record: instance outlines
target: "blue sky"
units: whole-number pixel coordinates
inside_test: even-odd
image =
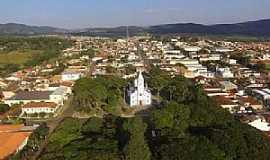
[[[69,28],[73,28],[96,27],[128,25],[139,25],[144,26],[156,24],[183,22],[190,22],[207,24],[222,23],[232,23],[244,21],[270,18],[270,0],[1,0],[0,7],[0,23],[8,23],[12,22],[17,23],[21,23],[33,25],[42,25]]]

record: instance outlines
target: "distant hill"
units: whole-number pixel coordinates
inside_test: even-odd
[[[137,35],[142,33],[163,34],[184,34],[182,33],[191,34],[214,35],[236,35],[251,36],[266,37],[270,37],[270,19],[265,19],[267,20],[252,21],[240,23],[230,24],[203,25],[202,24],[188,23],[166,24],[147,27],[131,26],[129,28],[129,35]],[[51,27],[45,26],[30,26],[22,24],[8,23],[10,24],[0,24],[0,34],[14,34],[25,35],[42,34],[46,34],[67,33],[75,35],[101,36],[126,36],[126,27],[122,26],[121,27],[107,28],[89,28],[74,30],[70,30]]]
[[[6,24],[0,24],[0,34],[3,35],[27,35],[44,34],[51,34],[60,33],[64,33],[68,32],[68,30],[45,26],[30,26],[23,24],[10,23]]]
[[[263,20],[246,22],[233,24],[222,24],[210,25],[206,25],[191,23],[166,24],[147,27],[137,27],[135,26],[129,27],[129,31],[130,35],[135,35],[141,33],[164,34],[191,34],[214,35],[234,35],[253,36],[266,37],[270,37],[270,19],[268,20]],[[126,35],[126,27],[117,27],[115,28],[107,28],[97,29],[99,28],[92,29],[94,28],[87,29],[82,32],[78,32],[77,34],[92,35]]]
[[[127,32],[127,27],[125,26],[119,26],[121,27],[107,28],[89,28],[81,30],[82,31],[73,32],[73,34],[78,35],[98,36],[126,36]],[[144,27],[133,26],[129,26],[128,29],[129,35],[138,35],[138,34],[147,32],[147,29]]]
[[[246,22],[233,24],[223,24],[209,25],[205,25],[190,23],[169,24],[162,25],[152,26],[148,28],[148,32],[156,34],[166,34],[185,33],[200,34],[221,35],[236,35],[257,36],[270,36],[270,18],[269,20],[265,20],[253,21]]]

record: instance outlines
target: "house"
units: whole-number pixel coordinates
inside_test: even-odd
[[[8,84],[1,79],[0,80],[0,88],[4,88],[8,86]]]
[[[28,103],[22,106],[22,113],[30,114],[39,113],[55,113],[59,106],[59,105],[55,104],[57,103],[51,102],[32,102]]]
[[[81,78],[82,74],[79,72],[64,71],[61,75],[62,82],[63,81],[75,81]]]
[[[11,106],[15,104],[26,104],[32,102],[53,102],[59,105],[63,105],[65,100],[68,98],[68,88],[64,87],[60,87],[54,91],[22,91],[15,94],[15,95],[8,99],[4,100],[4,103],[9,105]]]
[[[15,154],[22,150],[27,143],[30,135],[31,135],[32,131],[37,127],[26,127],[23,125],[19,125],[0,125],[0,138],[1,142],[0,149],[0,159],[8,159],[10,156]]]
[[[60,87],[61,85],[59,83],[55,83],[53,84],[49,84],[48,89],[50,91],[54,91]]]
[[[221,81],[219,82],[223,91],[228,91],[237,90],[238,86],[233,83],[229,81]]]
[[[207,88],[203,90],[206,92],[206,93],[208,97],[221,96],[229,96],[229,93],[225,92],[218,88],[214,89],[216,88],[209,89],[211,88]]]
[[[53,93],[49,95],[50,101],[51,101],[60,105],[63,105],[64,104],[64,100],[67,100],[68,96],[67,97],[68,93],[68,89],[65,87],[60,87],[53,92]]]
[[[212,98],[216,103],[222,107],[222,108],[227,109],[231,112],[233,112],[236,107],[238,107],[238,104],[234,102],[229,98],[225,96],[213,96]]]
[[[183,48],[185,50],[183,51],[190,52],[198,52],[202,49],[200,47],[194,46],[187,46]]]
[[[15,95],[15,93],[11,91],[2,91],[3,99],[8,99]]]
[[[31,102],[42,102],[42,101],[46,102],[50,102],[50,95],[54,92],[52,91],[21,91],[15,94],[15,95],[8,99],[4,100],[4,103],[9,105],[11,106],[15,104],[25,104]]]
[[[128,56],[127,60],[128,58],[128,62],[129,61],[137,60],[139,57],[133,52],[131,52]]]
[[[233,52],[233,50],[228,48],[220,47],[221,48],[216,48],[212,51],[219,53],[224,53]]]
[[[269,90],[267,89],[262,89],[264,90],[258,89],[253,89],[252,91],[252,95],[256,97],[258,99],[262,101],[269,100],[270,98],[270,92],[266,92]]]
[[[234,76],[235,75],[231,72],[230,68],[217,68],[216,70],[218,75],[222,76],[224,78],[233,78]]]
[[[263,108],[263,105],[257,101],[253,98],[249,96],[245,96],[247,97],[240,97],[239,100],[240,105],[244,106],[245,107],[251,107],[256,110],[259,110]]]
[[[126,96],[126,100],[128,104],[132,107],[134,106],[138,106],[151,105],[152,101],[151,97],[151,93],[147,86],[145,85],[144,80],[142,73],[143,72],[139,72],[139,74],[138,78],[134,80],[134,87],[132,87],[128,88]]]
[[[229,59],[228,62],[230,65],[236,65],[237,64],[237,60],[233,59]]]
[[[270,124],[267,122],[266,122],[265,118],[260,116],[260,118],[258,115],[257,119],[249,123],[247,123],[253,127],[257,128],[258,130],[265,131],[270,131]]]

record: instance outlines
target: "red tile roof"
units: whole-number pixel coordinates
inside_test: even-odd
[[[28,103],[21,107],[24,108],[56,108],[57,106],[57,104],[52,102],[32,102]]]
[[[215,96],[213,97],[212,97],[215,102],[220,105],[234,105],[237,103],[235,103],[230,99],[223,96]]]
[[[9,132],[16,132],[21,130],[21,128],[25,125],[21,124],[16,124],[18,125],[0,125],[0,133],[6,132],[4,133]]]
[[[243,103],[249,103],[251,105],[262,105],[260,103],[253,98],[251,97],[242,97],[238,99]]]
[[[0,159],[5,159],[9,156],[15,153],[22,145],[26,139],[30,136],[32,132],[26,132],[22,131],[24,125],[20,124],[16,125],[0,125]]]
[[[31,132],[13,132],[11,133],[0,133],[1,144],[0,147],[0,159],[5,159],[9,156],[15,153],[17,153],[16,152],[26,139],[30,136]]]

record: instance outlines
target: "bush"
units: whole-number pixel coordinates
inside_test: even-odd
[[[9,105],[5,104],[0,104],[0,114],[7,113],[5,112],[9,111],[10,108]]]

